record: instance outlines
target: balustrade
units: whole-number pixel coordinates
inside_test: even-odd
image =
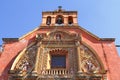
[[[41,72],[41,74],[46,75],[63,75],[72,74],[68,71],[70,70],[62,69],[47,69],[49,70],[45,70]]]

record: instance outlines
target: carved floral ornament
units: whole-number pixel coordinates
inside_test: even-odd
[[[51,55],[65,55],[69,52],[65,50],[60,49],[62,50],[58,49],[56,49],[49,52]]]
[[[21,73],[31,71],[35,64],[35,60],[37,51],[37,47],[38,46],[34,45],[30,47],[24,52],[22,53],[24,53],[20,59],[17,63],[14,69],[17,73]]]
[[[102,69],[100,63],[95,56],[92,51],[89,50],[86,46],[82,45],[80,47],[80,52],[81,50],[80,55],[80,68],[83,73],[100,73]],[[19,60],[16,65],[14,69],[15,70],[19,72],[17,73],[23,73],[21,72],[29,71],[35,66],[35,62],[37,50],[38,50],[36,45],[34,45],[28,48],[28,49],[23,52],[24,53]],[[70,52],[72,51],[70,49],[70,51],[59,49],[60,48],[56,49],[58,48],[51,50],[53,49],[48,50],[47,48],[43,49],[53,55],[65,55],[69,53]]]
[[[84,49],[82,46],[81,50],[80,61],[81,59],[80,63],[81,61],[81,68],[82,72],[88,72],[89,73],[90,72],[95,73],[99,73],[99,72],[101,68],[99,63],[92,53],[89,51],[88,52],[88,48],[84,47]],[[29,70],[34,66],[36,49],[35,46],[33,46],[29,48],[25,53],[23,57],[21,57],[17,64],[16,63],[15,70],[19,71],[23,71],[21,72]],[[67,51],[56,49],[58,50],[54,50],[50,51],[50,54],[54,54],[52,53],[57,54],[55,53],[60,54],[57,52],[65,53],[63,54],[69,53]]]
[[[92,53],[94,52],[92,52],[86,47],[82,45],[80,48],[81,51],[80,56],[80,61],[81,65],[80,63],[81,67],[81,71],[85,73],[101,73],[103,70],[100,63],[97,59],[95,55]]]

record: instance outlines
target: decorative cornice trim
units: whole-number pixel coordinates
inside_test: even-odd
[[[31,31],[19,38],[19,40],[20,40],[29,35],[38,30],[40,27],[39,27],[35,28],[35,29]]]
[[[20,38],[2,38],[3,42],[17,42],[19,39]]]

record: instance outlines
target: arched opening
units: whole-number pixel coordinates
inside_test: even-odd
[[[49,15],[46,20],[46,24],[49,25],[51,24],[51,17]]]
[[[58,15],[56,18],[56,24],[63,24],[64,23],[64,19],[62,15]]]
[[[68,24],[73,24],[73,18],[74,17],[70,16],[68,18]]]

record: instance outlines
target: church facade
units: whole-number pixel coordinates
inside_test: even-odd
[[[27,34],[19,38],[3,38],[3,44],[0,53],[0,80],[120,80],[120,58],[118,55],[117,50],[115,44],[115,39],[113,38],[100,38],[86,30],[80,26],[78,24],[77,17],[78,19],[77,11],[66,11],[59,7],[58,9],[54,11],[50,11],[42,12],[42,22],[40,26]]]

